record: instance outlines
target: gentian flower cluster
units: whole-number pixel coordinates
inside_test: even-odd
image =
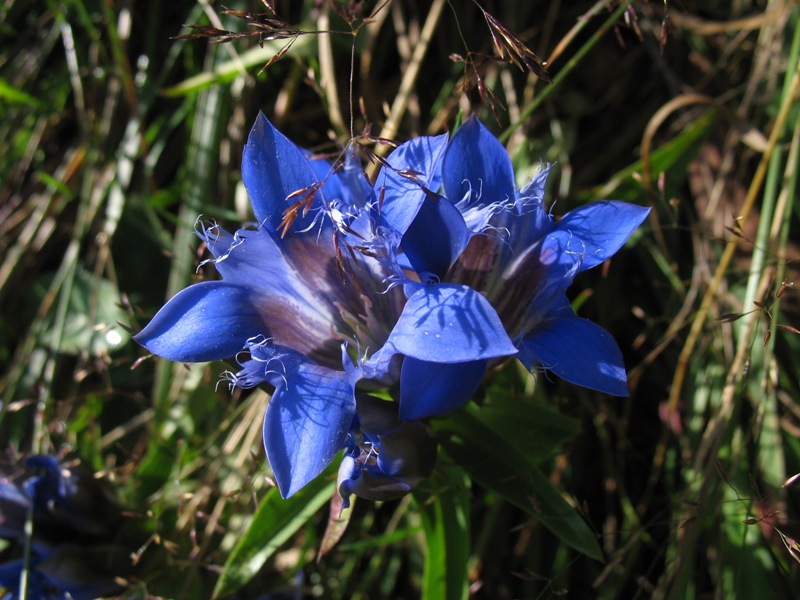
[[[27,457],[20,468],[9,464],[0,465],[0,537],[12,543],[3,553],[17,555],[0,566],[0,597],[6,600],[20,597],[20,577],[25,565],[21,550],[26,536],[25,526],[28,514],[32,511],[33,530],[26,593],[28,598],[88,600],[117,594],[121,589],[116,577],[126,575],[130,569],[129,550],[114,543],[121,512],[105,482],[94,478],[93,473],[77,461],[63,462],[52,455]]]
[[[214,224],[198,228],[222,280],[198,282],[173,297],[135,339],[153,353],[174,361],[195,362],[236,357],[241,369],[227,376],[233,386],[250,387],[266,383],[275,388],[264,419],[264,439],[268,458],[283,497],[291,496],[345,450],[338,485],[341,493],[380,499],[404,495],[432,470],[436,447],[422,419],[460,408],[476,390],[490,365],[514,356],[529,369],[550,372],[573,383],[613,395],[627,395],[627,380],[620,350],[608,331],[574,313],[565,292],[577,274],[601,263],[616,252],[648,215],[648,209],[618,201],[603,201],[583,206],[554,221],[542,201],[548,166],[518,192],[509,156],[496,138],[473,116],[452,136],[419,137],[399,146],[390,154],[374,182],[367,180],[356,158],[348,153],[335,164],[314,157],[288,140],[260,114],[245,146],[241,173],[258,223],[231,234]],[[395,403],[369,395],[377,389],[387,389]]]

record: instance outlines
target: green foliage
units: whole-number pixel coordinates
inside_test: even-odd
[[[473,479],[522,509],[538,520],[561,540],[571,547],[596,560],[602,560],[602,553],[594,535],[574,508],[568,504],[534,462],[536,455],[523,452],[515,443],[515,433],[522,433],[526,436],[535,437],[539,434],[540,425],[524,418],[517,420],[528,424],[521,427],[509,426],[514,420],[514,415],[510,413],[499,417],[491,415],[492,409],[477,410],[471,407],[444,418],[443,428],[456,434],[458,440],[448,440],[443,444],[446,452],[455,464],[461,465]],[[517,405],[513,409],[518,412],[521,407]],[[490,413],[485,419],[483,412]]]
[[[469,587],[467,572],[470,544],[470,532],[469,519],[470,513],[469,480],[463,470],[453,466],[444,466],[436,477],[431,478],[429,495],[423,491],[415,493],[416,505],[420,513],[425,539],[425,562],[422,585],[422,598],[436,599],[459,600],[468,597]]]
[[[273,488],[266,494],[246,531],[233,548],[222,571],[213,593],[214,598],[225,596],[235,591],[250,581],[282,544],[288,540],[331,499],[334,489],[329,476],[336,473],[333,465],[322,475],[289,499],[285,500],[281,498],[277,488]]]
[[[800,11],[790,0],[719,5],[696,2],[510,2],[481,4],[548,63],[550,86],[506,61],[486,58],[494,51],[487,21],[473,3],[364,2],[377,12],[370,24],[314,2],[273,2],[284,20],[303,31],[334,30],[330,38],[303,34],[278,61],[260,71],[289,41],[245,36],[220,45],[185,37],[184,23],[212,26],[239,34],[253,29],[244,20],[193,1],[148,4],[70,0],[7,4],[0,11],[0,435],[7,463],[29,454],[74,452],[115,487],[128,512],[118,536],[135,561],[127,596],[250,598],[281,592],[324,598],[547,598],[555,596],[614,598],[790,597],[799,584],[798,484],[783,485],[800,467],[798,248],[799,95]],[[354,504],[340,542],[321,557],[336,466],[287,501],[271,485],[260,438],[268,390],[231,394],[219,381],[226,364],[173,365],[148,356],[129,339],[166,299],[192,281],[214,276],[192,231],[199,215],[232,229],[252,219],[240,180],[240,154],[255,113],[262,109],[292,140],[320,152],[337,150],[350,136],[351,107],[354,136],[370,125],[372,135],[399,139],[451,130],[471,110],[506,137],[517,173],[532,174],[542,160],[556,161],[549,200],[556,216],[575,205],[611,197],[654,207],[649,222],[611,262],[576,278],[575,310],[606,327],[619,341],[629,368],[631,398],[607,398],[507,364],[495,366],[474,400],[461,410],[430,422],[442,449],[434,475],[406,500]],[[237,0],[231,10],[259,12],[263,3]],[[0,563],[11,558],[12,547],[2,546]]]

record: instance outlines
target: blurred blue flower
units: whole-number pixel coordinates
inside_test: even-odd
[[[26,590],[27,598],[42,598],[87,600],[120,592],[120,586],[116,577],[126,574],[131,567],[125,549],[113,543],[121,512],[105,482],[97,479],[77,461],[64,462],[53,456],[31,456],[24,460],[21,469],[9,464],[0,465],[0,536],[13,544],[4,552],[15,556],[26,538],[25,525],[29,511],[32,511],[33,536],[30,542],[31,551]],[[20,577],[24,567],[24,558],[13,558],[0,565],[0,591],[6,592],[0,597],[5,600],[19,597]]]
[[[510,159],[501,145],[476,119],[469,119],[449,143],[446,135],[413,139],[397,148],[386,161],[374,184],[368,182],[356,158],[347,151],[334,164],[308,156],[259,115],[244,150],[242,173],[258,226],[231,234],[213,224],[199,227],[198,235],[206,242],[222,279],[194,284],[173,297],[134,339],[155,354],[175,361],[194,362],[236,357],[242,369],[227,376],[232,385],[249,388],[266,382],[275,388],[263,421],[266,452],[282,495],[287,498],[319,474],[342,448],[347,449],[342,490],[369,494],[392,478],[411,489],[417,481],[374,456],[381,449],[419,439],[419,429],[392,422],[392,443],[387,444],[388,430],[366,426],[357,408],[356,391],[387,387],[399,397],[399,420],[414,421],[457,408],[473,395],[490,363],[515,354],[528,368],[541,367],[578,384],[621,396],[628,392],[620,350],[606,331],[574,314],[564,293],[576,273],[599,264],[618,249],[647,215],[646,209],[619,202],[601,202],[573,211],[556,224],[544,209],[542,199],[546,170],[517,194]],[[367,440],[370,449],[364,454],[355,439]]]

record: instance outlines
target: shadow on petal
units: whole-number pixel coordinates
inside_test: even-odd
[[[355,415],[355,400],[353,390],[344,372],[331,370],[314,364],[306,360],[300,360],[292,365],[287,365],[283,380],[279,381],[266,412],[264,424],[264,440],[268,458],[283,498],[288,498],[321,473],[344,446]]]
[[[438,363],[423,361],[410,357],[405,357],[401,373],[401,385],[400,418],[405,419],[420,419],[445,413],[458,408],[468,401],[474,393],[483,379],[488,361],[485,359],[460,363]]]
[[[547,320],[539,324],[533,332],[526,336],[520,345],[519,359],[529,369],[534,369],[539,366],[574,384],[616,396],[628,396],[627,376],[621,352],[613,337],[604,329],[591,321],[576,317],[566,317]]]

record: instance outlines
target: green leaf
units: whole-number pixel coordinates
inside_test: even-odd
[[[326,471],[290,498],[282,499],[277,488],[273,488],[266,494],[248,527],[230,554],[214,590],[213,598],[218,598],[232,593],[250,581],[279,547],[300,529],[332,497],[335,487],[330,479],[336,471],[337,460]]]
[[[64,328],[60,329],[57,325],[58,314],[54,310],[46,315],[43,324],[43,332],[39,340],[40,344],[59,352],[77,355],[87,351],[93,356],[104,356],[124,345],[131,337],[118,323],[128,321],[128,315],[120,306],[120,293],[114,283],[86,271],[78,271],[70,291]],[[43,297],[50,282],[42,281],[42,285],[33,290],[39,297]]]
[[[473,479],[535,517],[564,543],[596,560],[603,560],[603,555],[595,535],[583,519],[539,469],[530,457],[520,451],[506,432],[495,430],[491,423],[482,421],[480,409],[471,406],[465,410],[456,411],[437,423],[437,429],[445,429],[458,436],[443,440],[442,444],[448,455],[465,469]]]
[[[771,520],[760,521],[763,516],[757,503],[741,496],[737,490],[746,490],[752,485],[747,475],[745,465],[741,465],[727,486],[722,487],[723,500],[720,504],[721,511],[720,532],[720,591],[727,591],[728,595],[743,598],[788,598],[794,595],[784,578],[776,577],[775,573],[786,566],[777,563],[781,553],[774,550],[766,540],[761,528]],[[755,522],[747,522],[750,518]]]
[[[420,490],[413,494],[420,511],[425,538],[426,553],[423,580],[422,598],[434,600],[464,600],[469,596],[468,562],[470,551],[470,534],[469,515],[470,511],[469,482],[461,469],[440,465],[437,469],[438,475],[431,478],[428,482],[435,488],[432,493]]]
[[[514,441],[515,446],[520,453],[537,463],[552,456],[554,451],[579,432],[579,423],[576,419],[525,398],[510,398],[506,386],[496,391],[492,387],[488,393],[487,403],[479,409],[476,405],[470,405],[465,409],[470,411],[491,429]]]
[[[4,79],[0,77],[0,98],[11,104],[23,104],[38,109],[45,109],[45,104],[38,99],[11,85]]]
[[[675,193],[673,181],[680,185],[684,180],[688,164],[692,161],[715,122],[716,112],[709,110],[685,128],[676,137],[653,151],[650,157],[650,170],[654,183],[662,172],[666,174],[666,187],[665,194],[669,196]],[[601,198],[610,198],[638,203],[642,202],[644,185],[638,177],[642,172],[642,161],[639,160],[616,173],[607,184],[583,194],[577,195],[577,202],[581,204]]]
[[[223,63],[218,66],[212,71],[202,72],[164,90],[162,94],[169,97],[183,96],[193,94],[214,85],[228,83],[254,66],[263,66],[287,45],[288,40],[265,40],[262,46],[254,47],[239,54],[236,58]],[[313,56],[316,46],[313,36],[306,35],[298,38],[291,46],[285,55],[306,57]]]

